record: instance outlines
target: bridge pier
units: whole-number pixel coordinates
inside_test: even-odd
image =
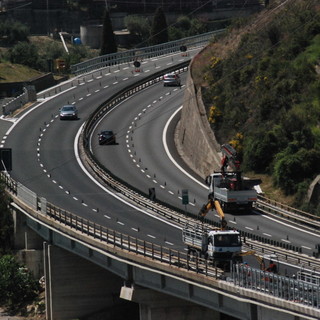
[[[134,312],[138,315],[138,306],[131,302],[120,299],[120,289],[123,284],[123,280],[119,277],[95,264],[92,263],[87,260],[58,247],[45,243],[44,248],[46,295],[46,304],[47,320],[66,320],[83,317],[110,309],[104,315],[103,319],[108,320],[112,320],[129,318],[135,320]]]
[[[16,255],[19,261],[23,264],[33,273],[36,278],[40,278],[44,274],[43,263],[43,240],[40,235],[28,227],[26,220],[26,216],[20,212],[12,208],[12,214],[14,225],[14,249],[17,250]]]

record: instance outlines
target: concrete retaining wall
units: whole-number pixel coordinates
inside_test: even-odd
[[[176,129],[175,136],[175,141],[179,154],[189,166],[191,168],[199,175],[204,178],[215,170],[220,169],[220,147],[209,125],[205,108],[201,96],[201,90],[196,90],[193,80],[191,76],[192,61],[188,73],[181,117]]]

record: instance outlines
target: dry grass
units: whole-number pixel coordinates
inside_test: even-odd
[[[272,177],[268,175],[263,174],[247,173],[245,175],[252,178],[260,178],[262,182],[260,186],[265,195],[265,197],[279,202],[291,206],[295,205],[294,204],[294,200],[295,200],[294,196],[286,196],[283,191],[279,189],[274,187],[272,179]]]
[[[30,79],[38,76],[42,74],[42,73],[23,65],[8,63],[10,62],[4,62],[0,63],[0,81],[1,83],[8,82],[15,82],[26,81]]]

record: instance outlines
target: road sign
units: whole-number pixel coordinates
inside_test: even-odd
[[[183,189],[182,192],[182,204],[187,205],[189,202],[188,190],[187,189]]]

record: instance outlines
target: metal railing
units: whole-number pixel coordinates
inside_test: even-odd
[[[128,50],[123,52],[119,52],[105,55],[88,60],[71,66],[71,73],[77,75],[78,75],[114,65],[137,61],[141,61],[155,57],[181,52],[182,47],[185,47],[187,50],[191,48],[195,48],[203,46],[213,39],[213,37],[221,34],[226,31],[224,29],[214,31],[194,36],[149,47],[140,48]]]
[[[64,226],[94,240],[98,240],[100,244],[105,244],[105,250],[109,248],[116,248],[131,253],[135,256],[141,256],[147,258],[148,261],[157,264],[172,266],[181,270],[203,275],[208,279],[206,284],[209,285],[209,279],[224,279],[222,270],[213,265],[213,261],[196,256],[191,256],[187,253],[175,250],[124,234],[95,223],[87,219],[78,216],[56,206],[39,197],[33,192],[21,184],[16,182],[7,174],[0,172],[0,179],[5,183],[8,192],[12,195],[13,199],[17,198],[24,203],[26,203],[31,210],[30,214],[35,214],[40,221],[42,217],[48,220],[54,221],[59,223],[60,229]],[[320,287],[316,284],[304,281],[276,275],[252,268],[248,270],[246,265],[238,264],[233,266],[232,277],[227,281],[239,286],[258,291],[272,295],[279,298],[310,306],[314,308],[320,308]]]
[[[232,278],[235,285],[238,286],[268,294],[278,298],[320,309],[320,286],[309,282],[278,275],[271,272],[268,272],[252,268],[244,264],[238,264],[233,266]]]

